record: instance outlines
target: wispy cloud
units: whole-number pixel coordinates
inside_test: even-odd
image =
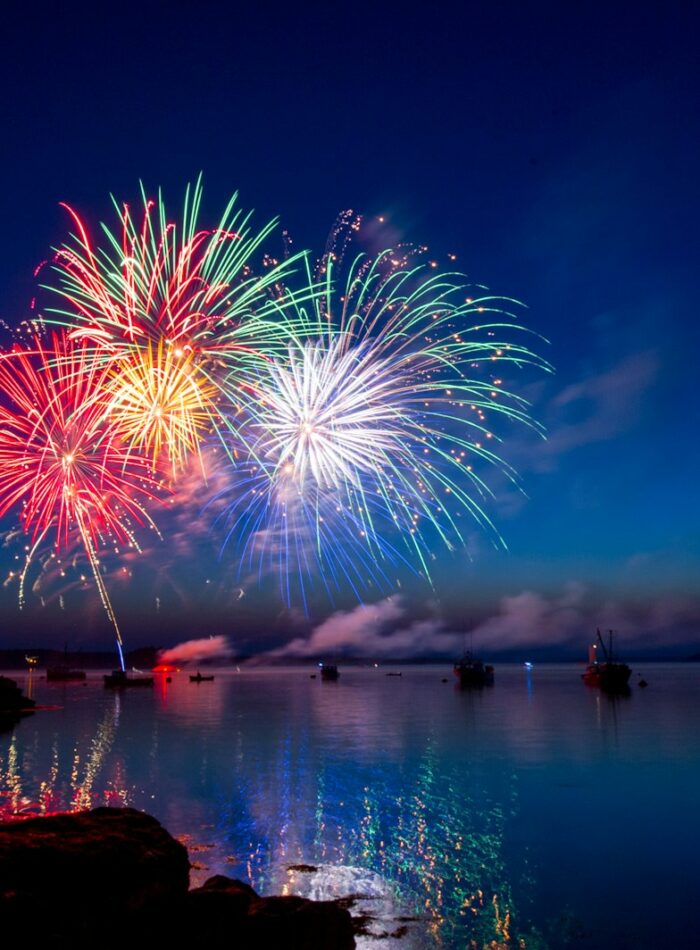
[[[616,600],[601,601],[595,593],[578,582],[571,581],[559,592],[549,596],[530,590],[502,598],[494,612],[475,626],[470,632],[479,650],[496,653],[504,650],[576,646],[582,647],[597,627],[616,629],[625,640],[629,649],[671,646],[689,641],[694,631],[700,636],[700,599],[661,595],[645,604]],[[425,656],[454,657],[463,648],[464,632],[447,629],[443,620],[436,616],[412,620],[406,605],[395,595],[373,604],[360,605],[351,610],[336,612],[312,630],[308,636],[299,636],[268,654],[267,658],[302,657],[362,657],[397,660]]]
[[[643,351],[628,355],[612,366],[594,375],[583,374],[550,397],[543,414],[547,435],[546,441],[533,444],[533,440],[528,440],[528,446],[517,453],[520,457],[517,463],[521,470],[550,471],[561,457],[579,448],[612,439],[638,424],[645,400],[655,382],[659,369],[658,358],[653,352]]]
[[[487,644],[492,648],[502,649],[520,646],[545,646],[565,643],[580,635],[581,630],[586,628],[584,597],[586,591],[581,584],[569,583],[558,597],[549,598],[532,591],[524,591],[519,594],[502,598],[497,612],[474,628],[472,633],[479,643]]]
[[[349,611],[338,611],[312,630],[308,637],[298,637],[271,654],[276,657],[347,656],[400,659],[433,654],[452,654],[458,647],[461,635],[445,632],[441,619],[434,617],[407,622],[407,609],[398,596],[392,596],[372,604],[362,604]]]

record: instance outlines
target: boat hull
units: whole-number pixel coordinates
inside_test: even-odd
[[[630,667],[622,663],[601,663],[599,664],[590,664],[582,675],[583,682],[588,686],[608,691],[623,691],[627,689],[631,673]]]
[[[103,679],[105,688],[118,689],[122,689],[136,687],[152,687],[154,683],[154,677],[129,677],[127,674],[120,671],[116,671],[111,674],[104,675]]]
[[[490,686],[494,684],[494,668],[489,665],[469,665],[455,664],[453,669],[455,676],[459,679],[460,686],[467,687],[475,687]]]
[[[58,682],[81,681],[86,680],[86,672],[82,670],[75,670],[60,668],[47,668],[46,678],[48,682]]]

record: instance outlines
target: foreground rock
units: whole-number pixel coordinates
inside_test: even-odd
[[[19,712],[32,710],[35,706],[35,702],[23,695],[15,680],[0,675],[0,713]]]
[[[172,939],[206,941],[207,948],[225,947],[246,950],[268,947],[283,950],[351,950],[355,945],[350,914],[333,901],[313,901],[299,897],[260,897],[245,883],[220,876],[209,879],[203,887],[188,891],[189,861],[186,850],[154,818],[132,809],[99,808],[89,812],[32,819],[0,825],[0,920],[5,934],[30,926],[33,940],[59,940],[61,945],[111,947]]]
[[[35,702],[24,696],[14,680],[0,675],[0,732],[11,731],[23,717],[31,714],[34,710]]]
[[[349,913],[333,901],[312,901],[305,898],[292,896],[276,897],[259,897],[253,889],[244,883],[222,876],[210,878],[202,887],[188,893],[178,931],[181,936],[206,940],[209,946],[234,946],[238,948],[287,948],[295,950],[351,950],[355,947],[352,919]]]
[[[36,818],[0,825],[0,921],[20,923],[31,921],[32,931],[47,937],[90,933],[106,928],[110,931],[129,915],[150,905],[186,897],[189,877],[189,861],[186,850],[153,818],[133,809],[98,808],[90,812]]]

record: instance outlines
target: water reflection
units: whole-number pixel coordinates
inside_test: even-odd
[[[214,683],[191,684],[185,675],[157,685],[153,692],[122,695],[103,690],[97,680],[59,695],[63,708],[37,714],[0,739],[0,808],[17,813],[125,802],[150,811],[192,848],[194,882],[217,872],[243,877],[261,892],[297,892],[319,897],[359,894],[356,909],[371,916],[369,933],[403,935],[398,945],[420,948],[558,948],[575,932],[594,932],[598,949],[614,947],[586,896],[600,888],[622,906],[629,880],[642,889],[639,866],[625,857],[630,847],[650,849],[661,777],[667,784],[661,795],[690,803],[687,778],[674,780],[677,763],[700,762],[700,739],[687,725],[697,714],[697,688],[665,690],[657,678],[652,689],[614,698],[581,686],[577,671],[544,669],[500,671],[494,690],[455,691],[442,684],[442,670],[408,670],[392,680],[372,671],[345,671],[337,684],[322,684],[301,670],[218,674]],[[647,865],[667,858],[668,841],[675,840],[675,859],[683,865],[682,805],[665,822],[663,840],[646,854]],[[621,847],[600,864],[612,827]],[[654,934],[652,899],[643,903],[647,931]],[[58,696],[37,682],[36,699]]]
[[[81,737],[69,748],[65,742],[66,736],[57,731],[44,735],[40,746],[38,731],[33,736],[33,741],[22,744],[21,726],[16,725],[6,750],[0,749],[0,787],[2,794],[0,801],[0,818],[28,814],[46,814],[61,810],[80,810],[102,805],[125,805],[129,803],[129,795],[123,780],[119,761],[111,762],[112,775],[104,777],[103,773],[117,732],[121,699],[118,693],[112,693],[94,733],[90,738]]]

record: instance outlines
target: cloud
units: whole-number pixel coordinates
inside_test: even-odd
[[[488,644],[490,648],[503,649],[518,646],[547,646],[565,643],[577,636],[586,625],[584,605],[585,590],[582,585],[572,582],[567,584],[562,594],[555,598],[549,599],[538,593],[527,591],[501,599],[498,612],[485,620],[471,631],[478,643]]]
[[[296,638],[272,654],[276,656],[308,656],[344,653],[363,654],[362,645],[378,640],[383,629],[402,618],[404,610],[397,596],[391,596],[377,603],[368,605],[361,604],[349,611],[338,611],[312,630],[308,638],[300,637]]]
[[[214,636],[206,638],[186,641],[162,652],[159,655],[159,663],[176,663],[201,662],[205,660],[228,659],[231,652],[227,638],[223,636]]]
[[[475,642],[491,650],[504,650],[521,647],[540,648],[581,645],[595,634],[596,627],[602,630],[615,629],[626,650],[677,646],[698,641],[700,633],[700,598],[670,594],[658,594],[647,602],[612,598],[601,602],[593,592],[576,582],[569,582],[558,595],[548,597],[532,591],[524,591],[516,595],[502,598],[497,612],[479,624],[472,631]]]
[[[586,644],[598,628],[617,630],[627,652],[632,649],[678,646],[697,637],[700,626],[700,602],[698,598],[661,595],[647,603],[618,600],[600,601],[594,593],[578,582],[570,581],[556,594],[549,596],[530,590],[502,598],[495,612],[477,624],[470,632],[476,651],[492,653],[522,648],[574,647],[584,653]],[[446,629],[443,621],[436,616],[411,621],[406,607],[398,596],[391,596],[374,604],[360,605],[351,610],[336,612],[312,630],[308,637],[298,636],[287,644],[267,654],[265,658],[356,657],[399,660],[429,656],[453,658],[463,650],[464,632]]]
[[[297,637],[289,643],[267,655],[268,658],[294,657],[339,656],[398,660],[424,656],[441,655],[452,656],[459,652],[463,634],[445,631],[443,620],[435,616],[407,622],[407,611],[399,596],[394,595],[372,604],[362,604],[348,611],[338,611],[314,628],[308,637]]]
[[[547,440],[528,450],[529,462],[524,458],[525,466],[542,471],[552,470],[555,461],[565,454],[580,447],[611,439],[635,425],[640,413],[645,395],[655,381],[658,371],[658,359],[652,352],[638,352],[628,356],[612,367],[596,375],[582,377],[566,386],[551,398],[545,416]]]
[[[308,637],[298,637],[268,656],[278,657],[347,656],[400,659],[436,654],[453,654],[459,647],[461,635],[444,631],[442,621],[435,617],[417,620],[406,624],[406,610],[399,597],[394,595],[373,604],[362,604],[349,611],[338,611],[312,630]]]

